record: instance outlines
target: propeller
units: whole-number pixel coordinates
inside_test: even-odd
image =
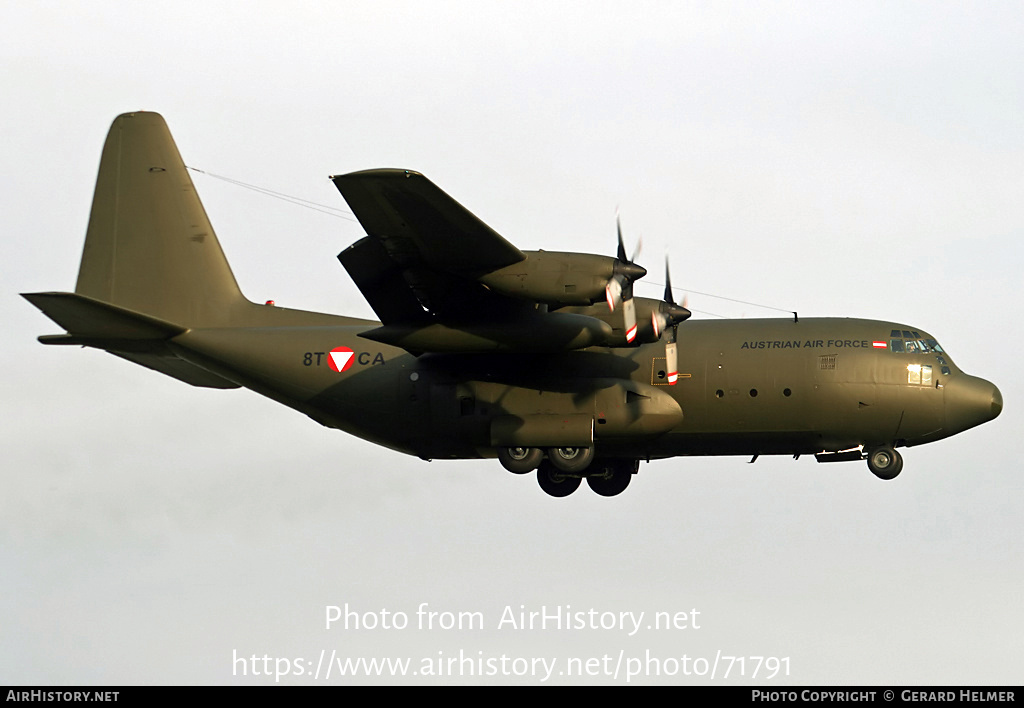
[[[634,263],[643,242],[639,239],[632,258],[627,259],[622,233],[620,220],[617,214],[616,219],[617,226],[618,244],[616,261],[613,267],[613,275],[605,287],[607,305],[612,313],[621,302],[623,311],[624,329],[627,342],[632,342],[636,336],[637,330],[635,304],[633,300],[633,282],[647,274],[647,270]]]
[[[666,284],[663,300],[652,314],[652,324],[656,337],[671,327],[671,332],[666,341],[666,372],[669,385],[676,385],[678,378],[678,362],[676,341],[678,324],[691,316],[691,312],[685,307],[685,297],[683,306],[675,304],[672,292],[669,264],[666,255],[665,276]]]

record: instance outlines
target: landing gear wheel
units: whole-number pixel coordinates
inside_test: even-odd
[[[503,447],[498,449],[497,455],[500,462],[505,469],[515,474],[523,474],[536,470],[544,457],[543,451],[539,448],[519,447]]]
[[[594,451],[592,447],[559,447],[548,449],[547,454],[548,460],[561,471],[573,474],[582,473],[590,464],[593,459]]]
[[[885,480],[890,480],[895,478],[901,472],[903,465],[903,461],[901,455],[891,447],[887,446],[882,446],[871,449],[868,454],[867,461],[869,469],[879,478]]]
[[[545,460],[537,469],[537,476],[538,482],[543,491],[554,497],[564,497],[573,493],[581,484],[581,477],[567,475],[553,466],[549,461]]]
[[[638,467],[638,460],[611,460],[601,464],[594,464],[601,469],[585,477],[591,490],[601,496],[610,497],[618,495],[626,489],[629,484],[634,473]]]

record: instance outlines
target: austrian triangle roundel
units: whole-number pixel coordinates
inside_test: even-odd
[[[355,355],[352,349],[345,347],[336,347],[329,352],[328,359],[328,363],[331,369],[338,373],[342,373],[351,367],[355,359]]]

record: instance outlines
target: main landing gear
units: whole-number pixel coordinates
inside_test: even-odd
[[[872,473],[881,479],[886,480],[894,479],[901,471],[903,467],[903,459],[899,452],[887,445],[870,448],[867,453],[867,464]]]
[[[565,497],[577,490],[585,477],[592,490],[599,495],[609,497],[620,494],[628,486],[633,474],[638,473],[639,459],[595,459],[593,447],[559,447],[546,449],[521,447],[498,448],[498,458],[505,469],[516,474],[524,474],[536,469],[539,486],[546,493],[555,497]]]
[[[608,497],[615,496],[624,491],[629,484],[633,475],[637,473],[639,468],[639,460],[633,459],[610,459],[597,461],[586,478],[591,490],[602,496]]]
[[[550,460],[543,460],[537,470],[537,480],[542,490],[549,495],[556,497],[564,497],[570,495],[579,488],[582,478],[578,475],[572,475],[561,472]]]
[[[548,450],[548,459],[554,467],[563,472],[571,474],[580,474],[588,468],[594,457],[593,447],[557,447]]]
[[[515,474],[524,474],[537,469],[544,458],[544,453],[540,448],[518,447],[503,447],[498,449],[497,455],[500,462],[505,469]]]

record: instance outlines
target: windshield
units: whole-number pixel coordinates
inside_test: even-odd
[[[916,331],[894,329],[891,333],[890,347],[890,351],[900,353],[928,353],[943,354],[944,350],[935,339],[931,338],[923,337]]]

